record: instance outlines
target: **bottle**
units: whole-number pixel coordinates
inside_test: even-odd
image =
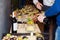
[[[12,29],[12,33],[17,33],[17,20],[15,16],[17,15],[13,12],[12,14],[13,24]]]

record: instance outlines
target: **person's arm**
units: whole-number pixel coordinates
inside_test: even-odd
[[[60,0],[55,0],[55,2],[52,7],[48,9],[45,13],[45,16],[49,17],[52,16],[57,15],[60,11]]]
[[[37,0],[33,0],[33,2],[37,9],[41,10],[43,5]]]

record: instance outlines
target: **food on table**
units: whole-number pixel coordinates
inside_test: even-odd
[[[10,40],[14,40],[14,38],[10,38]]]
[[[27,18],[27,24],[34,24],[33,20],[31,18]]]
[[[5,35],[8,37],[9,37],[12,35],[10,34]]]
[[[33,21],[29,21],[29,22],[26,23],[28,24],[34,24],[34,22]]]
[[[21,22],[22,21],[29,24],[33,24],[34,23],[33,20],[34,22],[33,17],[36,13],[36,15],[40,13],[38,9],[36,9],[34,5],[26,5],[21,9],[17,9],[12,12],[13,13],[14,11],[15,15],[15,18],[16,16],[18,23],[20,21]],[[29,22],[25,20],[28,19],[29,15],[30,17],[33,21],[29,21]],[[26,15],[27,15],[27,17],[23,16]],[[40,12],[43,13],[43,11]]]
[[[13,35],[11,35],[10,40],[17,40],[17,36]]]
[[[38,40],[44,40],[40,37],[35,38]]]
[[[23,40],[21,36],[19,36],[18,35],[17,40]]]
[[[9,37],[5,36],[5,38],[4,36],[2,40],[9,40]]]
[[[29,35],[30,36],[26,35],[16,35],[6,34],[8,35],[4,36],[2,40],[29,40],[29,37],[32,37],[33,39],[33,37]],[[38,32],[33,36],[35,36],[37,40],[44,40],[44,38],[42,34],[39,34]],[[9,36],[10,36],[10,37],[9,38]]]
[[[36,34],[35,32],[37,39],[43,39],[44,40],[44,39],[43,35],[37,32]]]
[[[4,36],[2,40],[16,40],[17,38],[18,37],[10,34],[6,34],[8,35]]]
[[[34,7],[36,6],[30,5],[25,5],[24,8],[20,9],[17,9],[13,11],[15,14],[15,15],[19,15],[22,14],[20,15],[28,13],[29,15],[30,13],[33,14],[38,13],[40,11]]]
[[[25,28],[27,29],[26,30],[30,32],[34,31],[34,27],[33,26],[29,26]]]
[[[28,40],[28,37],[24,36],[23,39],[24,40]]]
[[[17,16],[17,20],[20,21],[21,21],[21,16]]]

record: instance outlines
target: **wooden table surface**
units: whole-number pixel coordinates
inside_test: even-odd
[[[30,26],[27,24],[18,24],[17,31],[17,33],[30,33],[30,32],[26,30],[26,27]],[[38,32],[41,33],[41,31],[38,26],[39,25],[35,24],[31,27],[34,27],[34,31],[31,32],[36,33]]]

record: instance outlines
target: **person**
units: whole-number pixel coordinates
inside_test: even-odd
[[[42,24],[44,19],[44,18],[49,17],[56,16],[56,21],[57,27],[55,35],[55,40],[60,40],[60,0],[55,0],[54,4],[47,10],[46,9],[45,13],[39,15],[37,18]]]
[[[54,4],[55,0],[37,0],[33,0],[34,5],[40,10],[45,11],[47,10]],[[52,17],[47,17],[48,20],[46,22],[45,20],[44,29],[44,33],[49,33],[50,25],[49,27],[51,20],[50,22],[51,19],[54,20],[55,20],[55,17],[53,16],[53,19],[52,18]],[[53,33],[52,31],[53,35],[52,35],[54,38],[51,38],[54,40],[55,37],[55,32],[56,27],[54,27],[53,31],[52,29]],[[37,18],[32,18],[36,21],[35,19]],[[55,23],[54,26],[56,26]],[[40,2],[42,1],[42,3]],[[36,17],[36,16],[35,15],[35,17]],[[47,30],[47,31],[46,32],[46,30]]]
[[[46,11],[47,9],[50,8],[54,3],[55,0],[43,0],[43,4],[41,2],[39,2],[40,0],[33,0],[34,5],[36,5],[36,6],[39,10],[42,10],[43,9],[43,11]],[[41,1],[42,1],[42,0]]]
[[[33,0],[33,2],[37,9],[39,9],[41,11],[46,11],[47,10],[54,4],[55,0]],[[49,24],[50,26],[50,21],[51,17],[46,18],[49,20],[45,21],[44,28],[44,33],[49,33],[49,28],[50,28]],[[36,23],[36,20],[35,19],[37,18],[33,18]],[[55,36],[55,33],[53,32],[54,35],[52,36]],[[52,30],[55,31],[55,30],[56,29]],[[41,3],[41,1],[42,1],[42,2]],[[36,16],[35,15],[35,17],[36,17]],[[46,23],[47,23],[47,24],[46,25]],[[47,30],[47,31],[46,32],[46,30]]]

